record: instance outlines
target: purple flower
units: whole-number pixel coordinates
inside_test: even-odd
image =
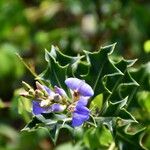
[[[72,90],[77,92],[82,96],[86,96],[90,97],[94,95],[93,88],[92,90],[91,86],[86,83],[84,83],[86,82],[77,78],[69,78],[65,80],[65,84]]]
[[[82,125],[83,123],[89,119],[90,111],[86,106],[88,101],[88,97],[80,97],[80,99],[78,100],[73,112],[72,122],[72,126],[74,127]]]
[[[74,127],[82,125],[83,123],[89,119],[90,114],[90,110],[86,107],[89,99],[91,97],[94,95],[94,92],[90,85],[89,85],[84,81],[77,78],[69,78],[65,80],[65,83],[69,89],[71,89],[73,95],[72,96],[72,101],[71,105],[70,102],[65,102],[65,105],[67,105],[70,112],[72,112],[72,126]],[[62,89],[56,86],[54,87],[54,91],[50,90],[48,87],[44,86],[39,83],[37,83],[37,89],[42,92],[43,90],[45,95],[42,97],[37,98],[37,100],[33,100],[33,114],[36,115],[43,113],[58,112],[65,110],[66,106],[62,105],[64,104],[62,103],[68,99],[68,97],[65,91]],[[39,92],[39,96],[40,94],[40,92]]]
[[[65,106],[57,103],[55,103],[51,105],[49,105],[50,101],[50,99],[46,99],[48,100],[43,100],[39,101],[33,100],[32,105],[33,105],[32,110],[33,114],[36,115],[43,113],[58,112],[60,112],[64,110],[65,108]],[[46,90],[46,91],[49,96],[53,99],[55,100],[56,98],[57,95],[58,97],[58,94],[62,94],[58,92],[56,93],[55,93],[47,87],[45,86],[42,87]],[[60,91],[63,89],[59,88]],[[58,98],[57,101],[59,100]],[[60,96],[62,95],[59,95]]]
[[[95,94],[94,93],[94,92],[90,85],[89,85],[84,81],[77,78],[69,78],[65,80],[66,85],[71,89],[74,93],[73,93],[75,98],[76,104],[72,113],[72,126],[74,127],[82,125],[84,122],[88,120],[90,115],[90,111],[86,106],[88,102],[88,99]]]

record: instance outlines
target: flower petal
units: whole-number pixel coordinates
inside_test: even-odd
[[[65,84],[71,89],[73,90],[77,90],[82,96],[90,96],[90,97],[94,95],[94,92],[90,85],[89,85],[82,80],[81,80],[77,78],[69,78],[65,80]]]
[[[65,81],[65,83],[69,88],[73,90],[77,90],[82,82],[82,80],[75,78],[67,78]]]
[[[89,115],[84,115],[76,113],[73,113],[72,124],[73,127],[79,126],[83,124],[83,123],[89,119]]]
[[[90,114],[90,110],[86,107],[84,106],[80,107],[82,106],[76,106],[75,111],[74,109],[74,113],[76,113],[84,115],[89,115]]]
[[[82,97],[84,96],[80,97],[81,98],[77,101],[76,106],[73,113],[72,124],[73,127],[82,125],[85,121],[89,119],[90,111],[87,107],[85,107],[87,104],[89,97]]]
[[[60,112],[64,111],[65,107],[65,106],[58,104],[54,104],[50,106],[52,107],[51,108],[52,112]]]
[[[77,101],[77,105],[84,106],[86,106],[88,102],[89,97],[86,97],[80,96],[79,100]]]
[[[83,96],[89,96],[90,97],[94,95],[94,92],[90,85],[86,84],[88,83],[82,82],[81,86],[79,87],[78,92]]]

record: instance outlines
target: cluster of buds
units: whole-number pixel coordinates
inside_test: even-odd
[[[46,110],[50,110],[48,112],[52,111],[53,110],[54,110],[54,105],[55,106],[57,106],[57,108],[55,110],[59,111],[63,111],[66,107],[67,103],[68,103],[66,99],[67,99],[67,96],[63,90],[56,86],[54,88],[54,92],[48,88],[49,87],[44,86],[37,81],[36,82],[36,89],[34,90],[30,85],[23,81],[22,84],[26,92],[22,93],[21,96],[25,97],[32,100],[33,102],[33,113],[35,114],[39,113],[35,110],[37,110],[34,106],[38,104],[39,106],[40,107]],[[53,109],[49,109],[50,107],[53,108]],[[58,106],[59,106],[60,106],[59,109]],[[61,105],[58,105],[59,104]]]

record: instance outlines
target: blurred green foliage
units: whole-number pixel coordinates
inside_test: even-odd
[[[26,149],[52,149],[52,147],[45,148],[35,144],[41,141],[47,142],[48,147],[52,144],[46,141],[47,136],[39,131],[31,133],[28,135],[23,134],[19,135],[18,130],[22,128],[29,119],[31,117],[26,110],[21,109],[21,102],[18,102],[18,98],[15,90],[21,87],[21,80],[25,80],[32,83],[33,79],[29,73],[24,67],[17,57],[15,53],[19,53],[28,63],[30,67],[38,72],[40,72],[45,64],[42,60],[45,48],[49,48],[52,44],[56,45],[62,49],[64,53],[71,55],[79,53],[84,49],[91,51],[95,51],[99,49],[100,46],[104,46],[117,41],[117,49],[115,53],[115,57],[120,54],[127,58],[138,58],[137,69],[141,63],[147,63],[150,59],[150,32],[149,28],[150,24],[150,0],[89,0],[54,0],[0,0],[0,100],[0,124],[0,132],[0,149],[9,150]],[[141,81],[139,80],[142,76],[143,72],[148,72],[150,69],[149,65],[146,66],[132,73],[138,73],[139,77],[137,81],[141,82],[142,86],[137,89],[138,93],[134,98],[134,101],[137,107],[131,108],[137,119],[142,120],[142,123],[147,126],[147,131],[144,140],[145,145],[150,149],[150,113],[149,109],[150,103],[150,88],[148,87],[150,80],[150,74],[146,73],[146,75]],[[18,115],[18,111],[23,113],[23,117]],[[84,142],[89,144],[89,140]],[[68,146],[72,147],[70,142]]]

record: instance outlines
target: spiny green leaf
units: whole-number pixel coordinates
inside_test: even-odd
[[[113,92],[121,82],[121,81],[125,75],[126,72],[128,68],[132,66],[136,61],[137,60],[126,60],[123,58],[122,57],[120,61],[116,63],[114,62],[110,59],[110,62],[115,65],[115,67],[119,69],[121,73],[121,74],[114,75],[116,76],[110,74],[108,77],[110,78],[107,78],[107,75],[105,78],[104,76],[103,83],[109,91]]]
[[[103,85],[103,78],[107,76],[111,76],[122,75],[122,74],[111,62],[108,56],[113,52],[115,45],[114,43],[113,45],[109,45],[111,46],[101,48],[98,52],[93,52],[93,53],[85,51],[85,54],[87,58],[87,62],[88,62],[90,66],[89,67],[88,74],[82,78],[88,83],[89,84],[90,84],[94,91],[95,96],[103,92],[107,89],[106,86]],[[110,92],[109,89],[107,92],[111,93]]]
[[[116,102],[117,100],[125,98],[126,96],[130,96],[130,95],[132,92],[131,88],[132,89],[138,86],[139,86],[137,82],[132,78],[128,70],[129,66],[130,68],[132,64],[133,65],[136,60],[129,60],[121,59],[118,63],[114,63],[114,64],[122,73],[122,75],[114,76],[109,76],[109,79],[108,77],[105,85],[111,92],[111,93],[108,97],[106,96],[104,97],[108,100],[111,99],[111,101]]]
[[[52,140],[54,143],[55,144],[56,144],[59,134],[61,130],[66,129],[71,133],[72,136],[73,134],[73,128],[70,126],[66,124],[58,123],[53,126],[47,126],[48,131],[49,129],[50,136]]]
[[[147,63],[143,65],[137,69],[132,69],[130,72],[133,77],[140,85],[139,90],[141,90],[150,91],[150,62]]]
[[[121,58],[121,60],[119,62],[115,63],[115,65],[120,71],[124,73],[127,69],[128,68],[134,65],[134,64],[137,60],[138,59],[128,60],[127,60],[123,58]]]
[[[145,129],[145,128],[142,129],[134,133],[129,133],[127,130],[129,129],[129,125],[124,125],[126,126],[117,127],[116,130],[116,138],[115,136],[116,143],[117,143],[120,150],[144,150],[147,148],[144,148],[141,142],[142,138],[142,134]]]
[[[56,85],[64,89],[66,89],[66,87],[64,83],[64,82],[66,78],[66,74],[68,66],[69,65],[63,66],[59,66],[61,65],[57,62],[56,61],[56,60],[50,57],[49,56],[49,52],[46,51],[46,58],[48,62],[48,65],[46,71],[45,71],[41,74],[39,76],[41,79],[46,81],[50,83],[53,88]]]
[[[145,64],[140,66],[138,69],[132,68],[131,67],[130,73],[133,77],[138,83],[141,86],[135,87],[134,88],[130,90],[132,94],[130,95],[128,103],[128,110],[132,111],[133,109],[136,110],[134,109],[138,110],[136,112],[137,113],[141,114],[143,107],[142,110],[138,102],[138,96],[140,93],[141,92],[145,91],[149,92],[150,90],[150,62],[149,62]],[[142,119],[144,117],[140,115]],[[135,112],[135,111],[131,113],[134,113],[135,115]],[[146,118],[145,120],[147,120]]]
[[[88,74],[89,64],[90,63],[88,63],[84,60],[81,59],[77,61],[72,65],[72,69],[73,75],[74,76],[78,78],[81,78],[87,75]]]
[[[78,67],[79,69],[80,60],[85,56],[81,56],[79,55],[75,57],[66,55],[61,52],[58,48],[59,47],[55,47],[53,46],[52,45],[51,50],[49,53],[47,50],[47,54],[49,54],[45,57],[48,63],[50,58],[51,60],[51,58],[55,60],[55,62],[59,62],[60,66],[68,66],[66,74],[69,76],[73,76],[74,75],[74,71],[75,73]],[[82,72],[83,70],[84,66],[83,68],[82,66]],[[80,65],[83,66],[85,65]]]
[[[139,86],[139,85],[131,76],[127,70],[126,73],[125,72],[123,79],[122,77],[122,81],[118,87],[119,91],[119,95],[123,98],[127,95],[130,95],[132,93],[132,89],[134,89],[134,88]]]
[[[59,132],[63,129],[67,129],[71,134],[72,135],[73,135],[73,131],[74,131],[72,127],[66,123],[66,120],[70,122],[71,121],[69,117],[69,119],[64,116],[58,114],[58,115],[53,113],[49,113],[49,114],[38,115],[34,117],[33,118],[22,130],[23,131],[33,131],[39,128],[44,127],[48,130],[52,141],[53,141],[55,145],[56,144],[59,134]]]
[[[21,130],[23,131],[27,131],[34,130],[38,124],[42,123],[37,117],[33,117],[31,121]]]
[[[108,105],[105,112],[103,112],[102,116],[107,117],[119,117],[123,119],[131,120],[135,121],[135,118],[123,107],[126,105],[128,98],[127,96],[126,98],[120,101],[118,101],[114,103],[109,101],[108,104]]]
[[[49,56],[54,58],[56,62],[57,60],[61,66],[65,66],[68,65],[73,64],[81,58],[83,57],[79,57],[77,56],[75,57],[66,55],[61,52],[58,48],[59,47],[55,47],[53,46],[52,45],[51,50],[52,51],[48,52]],[[48,59],[47,61],[49,61]]]
[[[117,123],[118,119],[117,117],[96,117],[94,118],[97,125],[98,126],[102,126],[103,125],[107,126],[112,135],[113,136],[114,136],[116,131],[115,132],[115,127]]]

